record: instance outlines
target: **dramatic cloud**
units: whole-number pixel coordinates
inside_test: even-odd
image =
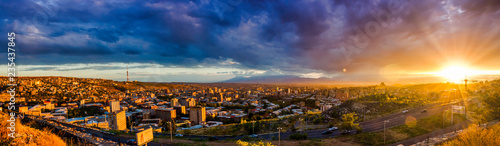
[[[314,77],[342,77],[351,79],[365,77],[381,80],[393,73],[404,73],[432,70],[448,63],[460,61],[486,68],[499,66],[500,36],[499,20],[500,16],[500,3],[496,0],[389,0],[362,1],[352,0],[303,0],[291,1],[279,0],[271,1],[249,0],[200,0],[144,1],[140,0],[110,1],[99,0],[95,1],[78,0],[70,1],[32,1],[28,0],[12,1],[1,0],[0,28],[5,32],[17,32],[18,63],[28,65],[45,65],[118,63],[148,63],[189,68],[210,67],[218,67],[259,70],[278,70],[282,73]],[[254,73],[238,72],[219,72],[222,74],[251,75]],[[63,70],[52,67],[40,67],[29,70]],[[6,44],[6,36],[2,36],[0,43]]]

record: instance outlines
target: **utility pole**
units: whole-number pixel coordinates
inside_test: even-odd
[[[443,110],[443,117],[442,122],[443,120],[442,128],[444,128],[445,122],[445,110]]]
[[[467,80],[468,82],[467,76],[465,76],[465,81],[464,79],[465,85],[465,91],[466,93],[465,94],[467,100],[469,96],[468,95]],[[466,121],[467,119],[467,112],[466,103],[464,100],[464,106],[465,116]]]
[[[390,122],[388,121],[390,120],[385,120],[384,123],[384,145],[386,145],[386,123]]]
[[[170,127],[170,133],[171,137],[169,138],[171,138],[171,142],[173,142],[173,137],[172,139],[173,135],[172,126],[172,122],[169,121]]]
[[[254,125],[255,121],[252,121],[253,134],[255,135]]]
[[[453,125],[453,105],[451,105],[451,125]]]
[[[202,125],[201,129],[202,127],[202,139],[204,139],[204,126],[203,126],[205,122],[201,122],[201,127]]]
[[[279,141],[279,145],[277,146],[281,146],[280,139],[280,132],[282,128],[280,127],[278,128],[279,132],[279,136],[278,134]]]
[[[465,89],[466,93],[468,93],[467,90],[468,92],[467,86],[467,82],[468,80],[466,75],[464,80],[465,84]]]
[[[305,129],[304,129],[304,132],[307,131],[307,115],[308,115],[307,111],[306,111],[306,117],[305,117]],[[306,109],[307,110],[307,109]]]

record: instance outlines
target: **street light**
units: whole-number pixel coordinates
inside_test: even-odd
[[[303,118],[299,118],[301,128],[300,129],[303,134],[303,130],[304,131],[302,127],[304,124],[304,119]]]
[[[304,132],[307,131],[307,118],[308,114],[306,110],[305,124],[305,127]]]
[[[204,128],[203,130],[204,126],[203,126],[205,122],[204,121],[202,122],[201,123],[202,128],[201,126],[202,130],[202,139],[204,139]]]
[[[255,121],[252,121],[253,134],[255,134],[254,125]]]
[[[279,145],[277,146],[281,146],[280,141],[280,131],[283,129],[280,127],[276,129],[280,130],[279,131],[278,135],[279,134],[278,136],[279,140]]]
[[[390,122],[388,121],[390,120],[385,120],[384,123],[384,146],[386,143],[386,123]]]
[[[170,133],[171,135],[170,139],[171,137],[171,142],[173,142],[172,134],[173,136],[172,129],[172,123],[170,121],[168,122],[170,125]]]

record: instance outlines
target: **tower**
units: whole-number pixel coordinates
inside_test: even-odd
[[[129,82],[129,77],[128,68],[128,64],[127,67],[127,72],[126,70],[127,76],[127,82]]]
[[[467,80],[468,82],[467,77],[466,75],[464,80],[465,84],[465,91],[467,92],[468,91],[467,86]]]

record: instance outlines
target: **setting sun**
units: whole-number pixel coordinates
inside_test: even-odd
[[[471,69],[468,68],[468,67],[456,65],[452,65],[454,66],[449,66],[437,73],[440,76],[444,77],[449,80],[448,81],[452,82],[459,83],[466,78],[467,75],[470,75]]]

